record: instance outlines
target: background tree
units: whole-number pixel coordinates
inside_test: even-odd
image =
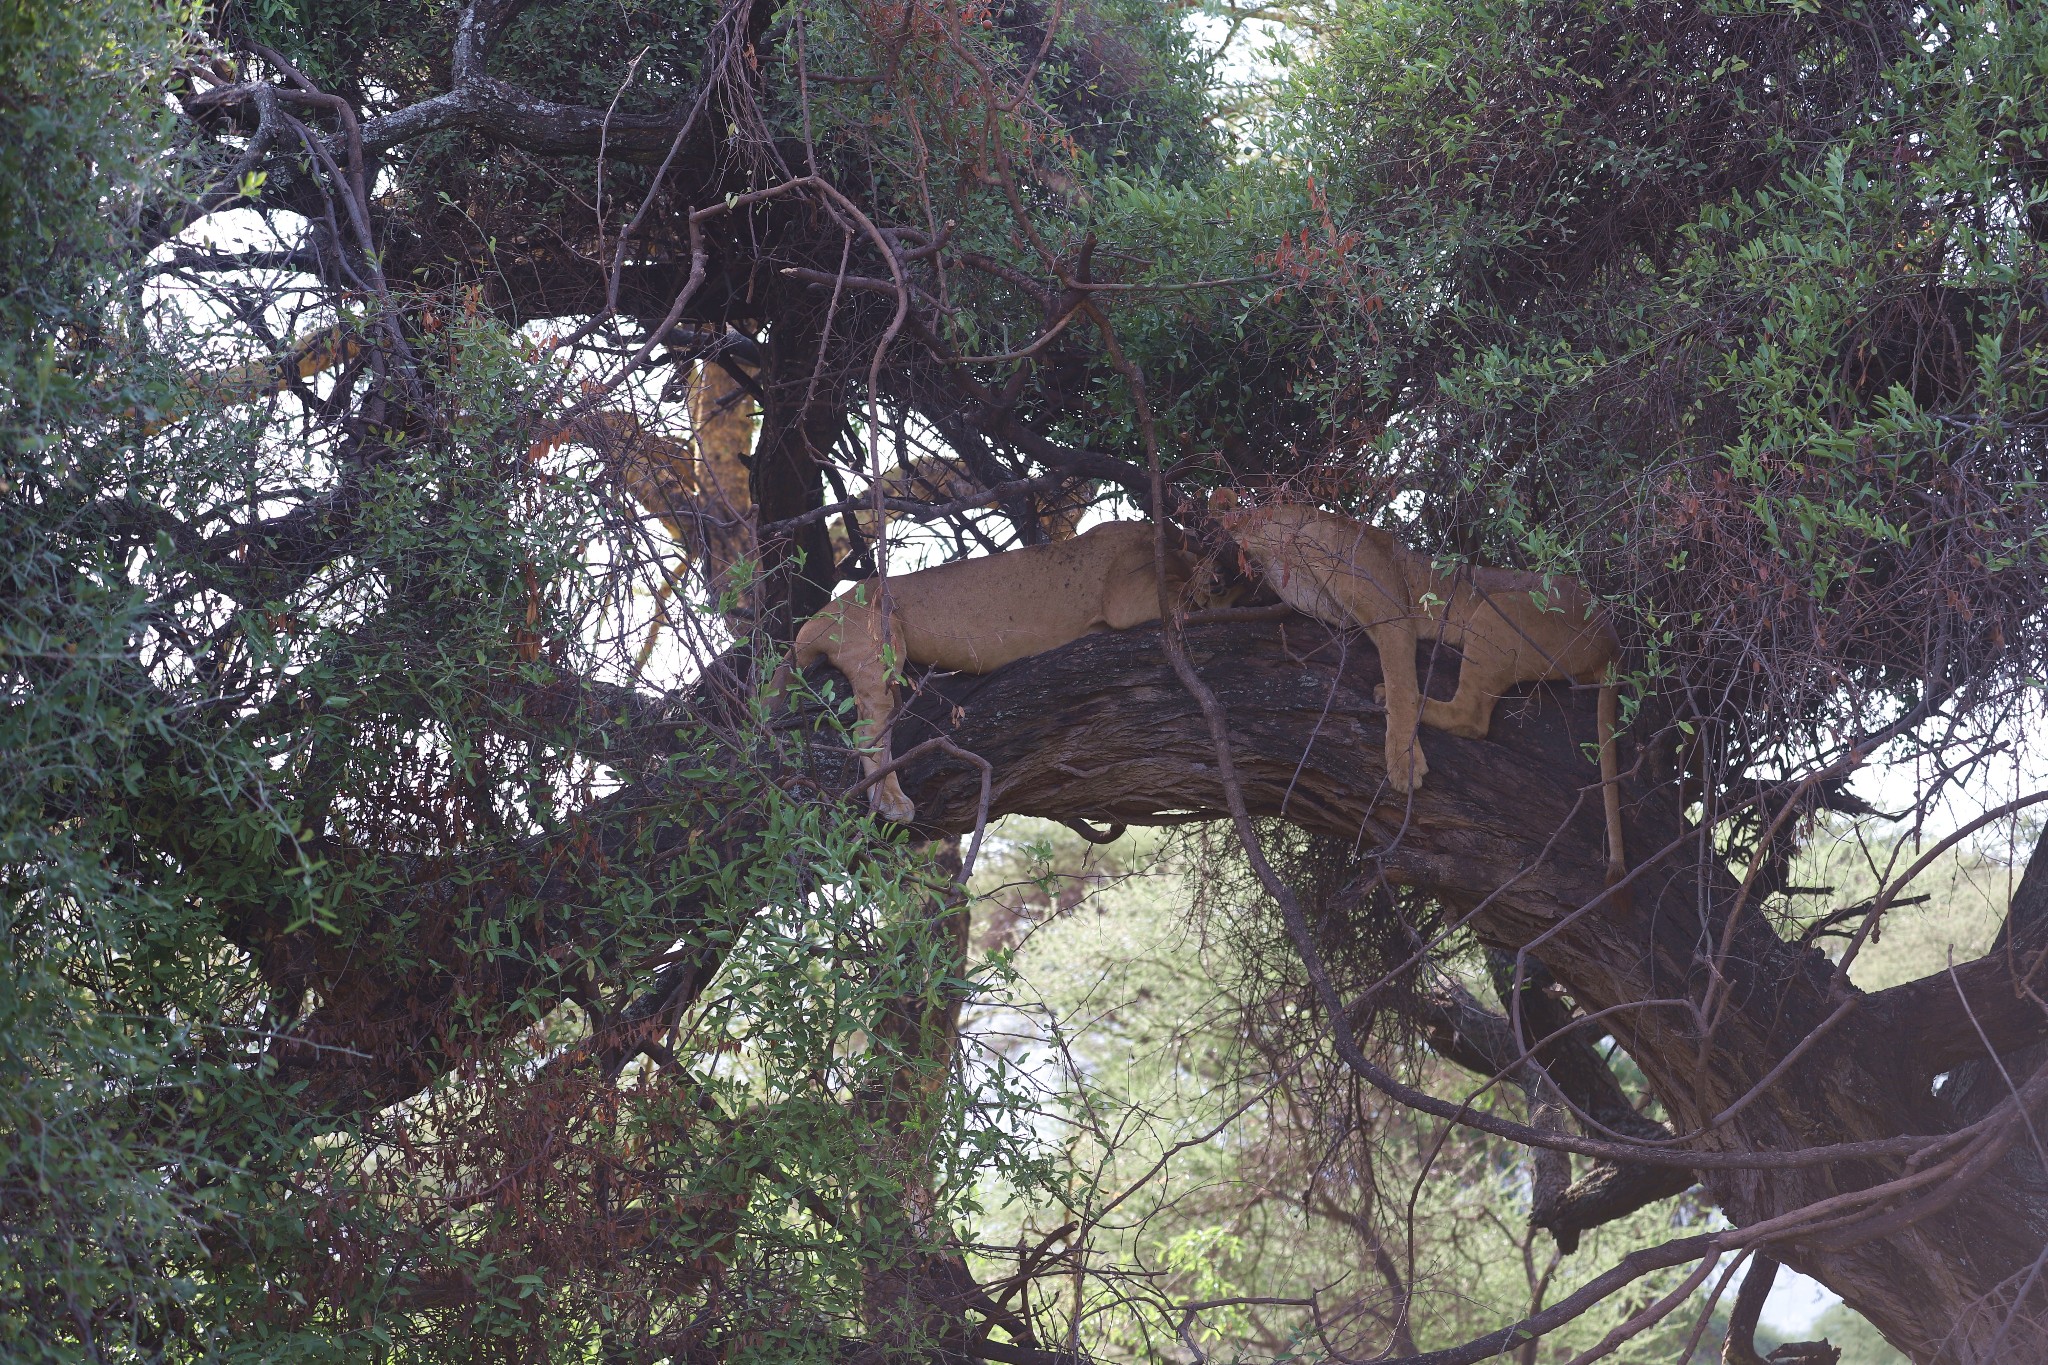
[[[2037,714],[2042,663],[2041,17],[2025,6],[1469,5],[1407,0],[1294,15],[1304,53],[1251,101],[1170,8],[1129,3],[347,6],[296,4],[7,12],[4,475],[7,923],[4,1326],[12,1351],[41,1356],[876,1358],[921,1351],[1009,1362],[1202,1347],[1207,1300],[1272,1346],[1473,1360],[1612,1322],[1593,1350],[1636,1350],[1738,1254],[1815,1274],[1917,1361],[2043,1353],[2040,949],[2048,859],[2029,863],[1981,956],[1870,992],[1847,973],[1924,861],[1901,853],[1871,895],[1819,899],[1791,870],[1819,816],[1882,824],[1851,782],[1880,761],[1918,764],[1914,828],[1958,792],[2005,817],[1983,788]],[[1359,1155],[1424,1123],[1475,1161],[1526,1147],[1531,1219],[1561,1253],[1696,1186],[1727,1221],[1644,1243],[1462,1345],[1381,1296],[1325,1321],[1320,1283],[1260,1306],[1215,1278],[1224,1243],[1185,1242],[1171,1280],[1097,1311],[1082,1239],[985,1241],[982,1209],[1072,1194],[1111,1159],[1052,1141],[1018,1060],[961,1032],[966,1004],[1000,997],[1007,959],[969,951],[961,887],[1000,813],[1123,826],[1229,819],[1196,884],[1269,911],[1235,988],[1277,1013],[1216,1064],[1263,1068],[1333,1136],[1307,1163],[1367,1261],[1391,1235]],[[1614,604],[1632,651],[1627,887],[1604,887],[1588,700],[1549,688],[1501,711],[1488,742],[1424,735],[1432,774],[1411,800],[1386,789],[1372,650],[1270,606],[1087,639],[981,679],[928,679],[894,733],[922,824],[906,835],[862,817],[832,691],[778,716],[755,693],[765,661],[842,581],[1066,534],[1081,503],[1220,549],[1202,495],[1223,482],[1371,517],[1433,554],[1577,572]],[[1514,1092],[1468,1103],[1460,1070]]]

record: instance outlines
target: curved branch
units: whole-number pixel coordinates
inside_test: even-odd
[[[1606,902],[1596,770],[1583,753],[1594,733],[1591,699],[1548,686],[1504,702],[1484,743],[1422,730],[1431,778],[1408,798],[1386,786],[1376,656],[1299,617],[1278,623],[1211,626],[1185,631],[1190,658],[1232,716],[1233,752],[1250,812],[1357,842],[1391,879],[1476,909],[1467,921],[1485,943],[1515,948],[1543,939],[1545,960],[1586,1009],[1622,1008],[1614,1028],[1684,1130],[1700,1127],[1759,1083],[1772,1085],[1776,1106],[1746,1108],[1710,1135],[1715,1151],[1539,1133],[1402,1086],[1400,1101],[1517,1141],[1601,1158],[1700,1170],[1816,1168],[1853,1159],[1899,1157],[1959,1138],[1902,1134],[1879,1100],[1868,1129],[1850,1135],[1827,1101],[1855,1050],[1836,1037],[1773,1071],[1840,1007],[1826,959],[1797,952],[1750,916],[1726,969],[1737,979],[1713,1048],[1702,1057],[1703,1021],[1668,989],[1693,973],[1704,927],[1700,884],[1730,903],[1740,887],[1684,827],[1671,794],[1630,788],[1625,813],[1631,847],[1690,851],[1635,868],[1643,892],[1626,912]],[[1225,798],[1200,713],[1159,659],[1154,631],[1102,632],[982,677],[931,678],[893,731],[899,753],[941,733],[996,764],[990,811],[1144,826],[1218,817]],[[972,829],[979,798],[979,773],[929,758],[904,773],[924,828],[937,835]],[[1425,692],[1445,696],[1458,675],[1455,654],[1418,661]],[[1900,1078],[1871,1077],[1873,1102]],[[1658,1009],[1625,1009],[1645,999],[1668,1002]]]
[[[467,128],[531,153],[550,155],[595,154],[601,146],[608,156],[641,163],[659,162],[689,118],[687,108],[662,115],[610,114],[602,108],[562,103],[539,97],[490,76],[477,76],[445,93],[368,121],[362,128],[363,147],[370,153],[382,152],[447,127]]]

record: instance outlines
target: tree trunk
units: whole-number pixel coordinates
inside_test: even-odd
[[[765,399],[760,436],[752,457],[751,492],[758,528],[799,517],[823,505],[824,469],[829,451],[846,425],[846,385],[843,375],[816,372],[823,324],[798,306],[779,314],[768,335],[768,364],[761,376]],[[772,638],[788,641],[802,621],[825,605],[837,578],[828,527],[816,520],[787,533],[760,538],[759,624]]]
[[[1591,693],[1546,686],[1502,706],[1482,743],[1424,731],[1430,776],[1410,800],[1385,786],[1377,656],[1302,618],[1268,626],[1207,626],[1187,632],[1191,656],[1230,714],[1236,762],[1252,812],[1357,842],[1396,881],[1420,887],[1468,913],[1481,940],[1508,952],[1533,946],[1585,1012],[1623,1007],[1603,1021],[1641,1066],[1680,1134],[1708,1128],[1692,1145],[1705,1152],[1775,1152],[1957,1129],[1955,1107],[1933,1091],[1937,1073],[1983,1050],[1951,1005],[1945,1030],[1929,1033],[1942,980],[1866,995],[1839,981],[1825,955],[1784,943],[1752,905],[1729,921],[1740,887],[1702,832],[1687,827],[1671,788],[1628,785],[1626,831],[1633,879],[1627,908],[1603,899],[1603,861]],[[1173,680],[1153,629],[1097,634],[983,677],[933,679],[894,731],[899,753],[939,732],[995,765],[991,812],[1138,824],[1224,809],[1214,757],[1193,699]],[[2048,1360],[2038,1275],[2048,1241],[2048,1192],[2037,1162],[2011,1153],[1874,1208],[1890,1217],[1772,1244],[1774,1255],[1833,1289],[1917,1361]],[[1762,1170],[1709,1170],[1706,1184],[1740,1227],[1905,1175],[1902,1158]],[[971,829],[979,795],[978,770],[937,752],[908,768],[904,783],[933,834]],[[1422,661],[1423,676],[1447,696],[1456,661]],[[1764,1091],[1711,1129],[1714,1120],[1760,1085]]]
[[[1686,826],[1673,791],[1631,779],[1625,804],[1631,893],[1625,906],[1607,896],[1591,694],[1547,686],[1500,706],[1484,742],[1423,732],[1430,774],[1411,800],[1385,787],[1377,656],[1299,617],[1265,625],[1211,625],[1188,631],[1190,657],[1229,712],[1238,774],[1252,812],[1353,841],[1394,880],[1424,889],[1464,915],[1487,946],[1537,954],[1579,1006],[1622,1041],[1696,1153],[1782,1154],[1837,1144],[1956,1132],[1989,1110],[1991,1127],[1928,1162],[1927,1184],[1857,1208],[1855,1220],[1791,1229],[1764,1249],[1833,1289],[1918,1362],[2048,1361],[2040,1269],[2048,1258],[2048,1188],[2029,1128],[2001,1112],[1991,1091],[2032,1084],[2021,1065],[2044,1035],[2025,909],[2048,896],[2048,859],[2037,859],[2015,900],[2017,930],[2003,949],[1934,977],[1868,996],[1837,980],[1826,957],[1782,942],[1753,906],[1733,916],[1740,888],[1703,833]],[[1155,628],[1099,633],[981,677],[929,677],[893,732],[898,753],[940,733],[993,765],[989,811],[1132,824],[1218,814],[1225,804],[1204,722],[1165,662]],[[279,1048],[280,1076],[308,1081],[297,1102],[336,1111],[390,1104],[428,1083],[446,1059],[457,1003],[551,988],[547,981],[498,979],[462,939],[409,936],[407,951],[383,954],[375,937],[353,939],[343,964],[300,953],[313,931],[245,936],[276,978],[312,984],[324,1001]],[[658,887],[665,858],[710,837],[728,862],[769,855],[738,795],[703,780],[678,785],[657,761],[683,715],[621,696],[617,759],[649,774],[581,815],[565,834],[491,857],[445,906],[432,886],[412,893],[433,903],[403,922],[461,922],[472,937],[501,919],[517,937],[555,931],[529,905],[553,905],[571,921],[583,864],[629,859]],[[1770,1168],[1700,1167],[1727,1216],[1744,1228],[1919,1170],[1889,1156]],[[902,774],[929,836],[972,830],[981,793],[980,769],[935,751]],[[710,952],[650,980],[622,1026],[682,1008],[717,968]],[[842,749],[813,749],[807,786],[843,790],[855,771]],[[700,690],[700,706],[717,712],[735,680],[714,673]],[[1456,683],[1455,659],[1420,664],[1434,694]],[[678,938],[693,934],[700,908],[684,897],[672,906]]]

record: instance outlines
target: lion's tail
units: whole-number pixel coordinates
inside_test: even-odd
[[[1602,683],[1598,696],[1597,717],[1600,768],[1607,839],[1607,886],[1615,886],[1625,877],[1627,869],[1624,851],[1616,733],[1619,721],[1619,698],[1617,684],[1610,681]]]

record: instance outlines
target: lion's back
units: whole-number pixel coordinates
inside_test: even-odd
[[[1115,522],[1098,526],[1074,538],[955,562],[890,580],[891,595],[912,659],[940,667],[981,674],[1023,657],[1058,647],[1101,625],[1106,589],[1111,577],[1142,569],[1152,561],[1152,528],[1147,523]]]

